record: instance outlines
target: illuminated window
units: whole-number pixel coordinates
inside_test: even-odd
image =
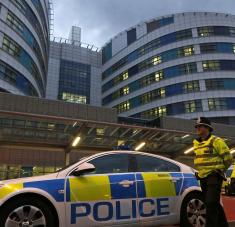
[[[125,87],[124,89],[123,87],[123,94],[125,95],[129,94],[129,87]]]
[[[130,108],[130,102],[128,101],[126,101],[122,103],[117,106],[118,112],[119,113],[121,113],[129,110]]]
[[[86,104],[87,102],[87,98],[88,97],[75,94],[67,93],[64,92],[62,95],[62,100],[66,101],[67,102],[75,103]]]
[[[217,110],[226,110],[227,108],[227,104],[225,99],[208,99],[208,103],[209,109],[210,111]]]
[[[203,70],[206,71],[210,71],[219,70],[220,68],[220,62],[218,61],[206,61],[208,62],[203,62],[202,66],[203,64]]]
[[[196,105],[195,101],[189,101],[191,102],[186,102],[185,105],[185,112],[188,113],[192,113],[196,112]]]
[[[207,37],[213,34],[214,30],[213,32],[213,27],[200,27],[202,28],[198,28],[198,35],[202,37]]]
[[[155,116],[158,117],[167,115],[166,114],[166,107],[164,106],[159,107],[155,108],[154,113],[155,111]]]
[[[123,75],[123,80],[127,80],[129,77],[128,72],[125,72]]]
[[[161,88],[160,90],[160,94],[161,98],[164,98],[165,96],[165,88]]]
[[[199,91],[200,90],[199,83],[198,81],[193,81],[185,83],[184,82],[183,88],[185,93],[191,92],[194,91]]]
[[[157,56],[153,58],[153,65],[157,65],[161,63],[162,61],[161,56]]]
[[[157,72],[155,75],[155,80],[158,81],[162,80],[163,78],[163,72]]]
[[[103,128],[97,128],[96,130],[96,134],[101,136],[104,135],[105,131],[105,129]]]
[[[194,48],[192,47],[187,47],[183,49],[184,55],[185,56],[190,56],[194,54]]]

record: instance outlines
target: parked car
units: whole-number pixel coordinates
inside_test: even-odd
[[[0,226],[10,227],[11,226],[20,226],[73,227],[77,226],[81,227],[92,226],[161,226],[181,223],[182,226],[205,226],[206,218],[206,209],[203,201],[200,187],[198,182],[195,177],[193,169],[183,164],[167,158],[151,154],[132,151],[112,151],[94,155],[90,157],[83,159],[55,173],[45,176],[3,181],[0,184]]]
[[[233,164],[227,171],[226,173],[227,181],[225,184],[224,189],[225,187],[225,194],[229,196],[234,195],[235,195],[235,169]]]

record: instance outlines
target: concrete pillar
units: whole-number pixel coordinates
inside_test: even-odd
[[[203,69],[202,62],[197,62],[197,66],[198,72],[203,72]]]
[[[193,28],[192,30],[192,34],[193,38],[199,37],[198,36],[197,28]]]
[[[200,54],[200,48],[199,44],[195,44],[194,47],[195,54],[198,55]]]
[[[68,166],[70,163],[70,151],[65,151],[65,166]]]

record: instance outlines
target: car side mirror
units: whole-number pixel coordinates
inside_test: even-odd
[[[80,176],[86,173],[89,173],[95,171],[95,166],[93,164],[87,163],[83,163],[77,167],[72,173],[73,176]]]

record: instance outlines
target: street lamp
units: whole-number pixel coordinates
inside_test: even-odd
[[[135,149],[135,151],[138,151],[143,148],[146,144],[147,143],[143,142],[142,143],[138,145]]]
[[[194,149],[194,147],[192,147],[188,149],[184,152],[184,154],[188,154],[192,152]]]
[[[81,139],[81,137],[79,136],[75,138],[72,144],[72,147],[76,147],[80,141]]]

